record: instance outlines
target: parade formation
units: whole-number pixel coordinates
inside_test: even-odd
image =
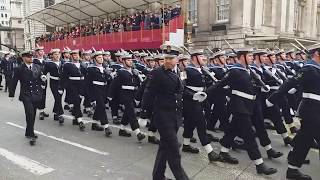
[[[266,151],[269,160],[283,156],[283,152],[278,151],[272,147],[272,140],[267,133],[267,129],[275,130],[283,139],[283,145],[288,146],[288,166],[286,178],[296,180],[311,180],[311,177],[298,170],[302,165],[311,162],[306,158],[310,148],[319,148],[320,136],[318,132],[320,128],[320,83],[320,45],[316,44],[308,47],[303,46],[300,50],[262,49],[247,47],[235,49],[231,46],[227,49],[208,48],[203,50],[178,47],[166,42],[158,50],[122,51],[113,52],[93,49],[88,50],[52,49],[49,54],[44,53],[43,47],[39,46],[32,51],[24,51],[17,54],[5,53],[1,61],[1,71],[4,76],[5,86],[1,86],[10,98],[14,98],[18,82],[20,82],[20,92],[19,99],[24,105],[27,128],[24,136],[29,139],[31,145],[35,145],[38,137],[34,130],[37,112],[40,120],[48,120],[50,110],[46,108],[47,91],[49,87],[54,98],[53,119],[60,126],[67,122],[66,114],[70,111],[73,118],[72,124],[81,131],[87,131],[89,125],[84,119],[84,114],[92,119],[91,130],[103,132],[107,138],[117,135],[129,138],[133,135],[124,128],[129,125],[138,142],[143,142],[146,138],[148,143],[159,145],[152,176],[154,180],[164,180],[167,161],[176,180],[189,180],[188,176],[184,170],[179,149],[187,153],[198,154],[200,150],[191,144],[196,142],[195,134],[196,132],[210,163],[219,162],[234,164],[242,163],[235,157],[228,152],[232,149],[242,149],[247,151],[249,157],[254,163],[258,174],[271,175],[278,171],[264,162],[258,144]],[[183,127],[183,144],[178,143],[177,130]],[[209,131],[219,131],[225,135],[220,139],[213,136]],[[110,124],[120,125],[119,132],[111,131]],[[215,152],[211,143],[220,143],[220,152]],[[147,126],[148,130],[147,135],[140,130]],[[300,125],[294,124],[294,119],[299,119]],[[110,110],[111,117],[106,116]],[[160,139],[155,135],[158,131]]]

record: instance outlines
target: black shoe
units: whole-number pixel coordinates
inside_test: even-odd
[[[208,156],[209,161],[212,162],[218,161],[220,157],[219,154],[218,154],[213,151],[209,153]]]
[[[31,136],[27,135],[25,137],[29,139],[33,138],[38,139],[38,136],[36,135]]]
[[[32,138],[34,137],[30,138],[30,141],[29,142],[31,146],[34,146],[36,143],[36,138]]]
[[[291,145],[291,144],[293,140],[292,138],[288,136],[289,137],[287,137],[283,139],[285,146]]]
[[[197,139],[193,137],[191,137],[190,140],[191,143],[197,143]]]
[[[84,131],[85,127],[84,123],[82,121],[81,123],[80,121],[79,126],[80,131]]]
[[[312,144],[311,143],[311,148],[315,149],[319,149],[319,147],[318,143],[314,140]]]
[[[119,136],[127,137],[131,137],[131,133],[130,133],[125,130],[119,130]]]
[[[312,178],[308,175],[301,173],[298,169],[294,169],[288,168],[286,174],[286,178],[292,180],[312,180]]]
[[[58,121],[59,120],[59,116],[56,114],[54,114],[54,121]]]
[[[269,159],[278,158],[284,155],[283,154],[282,152],[278,152],[273,149],[271,149],[267,151],[267,154]]]
[[[231,164],[239,164],[239,163],[238,159],[237,159],[233,157],[231,157],[229,153],[220,152],[219,157],[219,161],[222,162],[223,162]]]
[[[293,134],[295,134],[300,130],[296,127],[294,126],[290,128],[290,132]]]
[[[277,169],[271,168],[266,165],[263,163],[259,165],[256,165],[256,170],[258,174],[263,174],[268,175],[275,174],[277,171]]]
[[[154,136],[148,136],[148,142],[152,144],[160,144],[160,140]]]
[[[70,106],[68,105],[64,105],[64,110],[70,110]]]
[[[108,137],[110,137],[112,133],[111,129],[108,127],[109,128],[105,128],[105,129],[104,132],[105,130],[105,135]]]
[[[309,159],[305,159],[303,163],[304,164],[310,164],[310,160]]]
[[[103,131],[104,129],[104,128],[100,126],[96,123],[92,123],[92,125],[91,130],[96,131]]]
[[[73,125],[79,125],[79,121],[78,123],[77,119],[73,119],[72,124]]]
[[[190,145],[183,145],[182,150],[184,152],[188,152],[193,154],[197,154],[201,151],[197,148],[195,147],[193,147]]]
[[[141,140],[145,139],[145,135],[140,132],[140,133],[137,134],[137,137],[138,141],[143,141]]]
[[[59,116],[58,119],[60,125],[64,124],[64,118],[61,116]]]
[[[221,140],[219,138],[214,136],[211,134],[207,134],[208,140],[211,142],[218,142]]]

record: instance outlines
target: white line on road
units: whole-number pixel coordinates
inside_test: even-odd
[[[2,148],[0,148],[0,155],[4,157],[16,165],[36,175],[43,175],[51,172],[55,170],[54,169],[42,164],[38,162],[28,158],[14,153]]]
[[[88,151],[102,155],[109,155],[109,153],[107,152],[102,151],[83,145],[67,140],[53,136],[45,134],[45,133],[37,131],[34,131],[39,135],[41,135],[51,139],[53,139],[57,141],[71,145]],[[25,129],[25,127],[9,122],[6,122],[7,125],[10,125],[21,129]]]

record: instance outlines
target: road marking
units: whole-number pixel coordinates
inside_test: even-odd
[[[35,132],[39,135],[41,135],[51,139],[53,139],[57,141],[71,145],[88,151],[102,155],[109,155],[109,153],[107,152],[101,151],[87,146],[64,139],[49,135],[46,134],[42,132],[36,131]],[[13,126],[21,129],[25,129],[25,127],[9,122],[6,122],[7,125]]]
[[[42,164],[38,162],[28,158],[14,153],[2,148],[0,148],[0,155],[4,157],[8,160],[12,162],[13,164],[17,165],[22,168],[36,175],[42,175],[47,174],[53,171],[54,171],[54,169]]]

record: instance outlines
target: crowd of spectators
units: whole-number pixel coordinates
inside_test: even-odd
[[[158,29],[162,28],[163,24],[168,25],[169,21],[181,15],[181,7],[177,5],[174,7],[170,6],[166,8],[161,8],[158,13],[153,13],[148,10],[140,11],[130,16],[129,15],[121,16],[110,21],[101,21],[94,23],[83,25],[79,25],[72,27],[66,28],[47,34],[41,36],[36,38],[36,42],[45,42],[59,40],[74,38],[93,35],[101,34],[105,34],[115,32],[134,31],[154,29]]]

